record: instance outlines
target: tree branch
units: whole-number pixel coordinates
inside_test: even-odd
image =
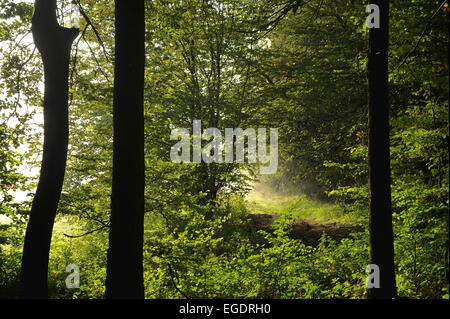
[[[402,66],[406,61],[409,56],[415,52],[419,44],[431,25],[431,23],[437,14],[445,4],[447,1],[448,0],[443,0],[439,7],[437,9],[430,18],[425,27],[418,40],[415,45],[406,55],[402,61],[394,70],[395,70]]]
[[[64,236],[71,238],[77,238],[85,236],[101,230],[105,228],[109,227],[109,225],[106,225],[102,226],[93,230],[85,232],[85,233],[78,235],[69,235],[64,233]]]

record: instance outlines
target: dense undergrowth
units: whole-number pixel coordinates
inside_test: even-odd
[[[273,225],[273,231],[268,232],[247,227],[248,211],[242,198],[234,197],[211,209],[216,211],[216,218],[207,221],[201,212],[183,210],[170,218],[180,226],[180,219],[185,221],[183,227],[170,228],[170,221],[157,214],[148,214],[146,220],[144,259],[145,298],[363,298],[365,294],[365,268],[368,262],[368,236],[367,232],[355,233],[339,242],[323,236],[318,246],[308,246],[288,236],[289,227],[298,216],[294,214],[281,212],[281,216]],[[70,238],[65,235],[75,235],[83,232],[81,222],[73,218],[58,221],[53,237],[49,268],[49,285],[51,298],[103,298],[106,270],[107,233],[100,231],[77,238]],[[427,245],[421,245],[421,241],[409,241],[405,235],[397,237],[403,242],[397,242],[396,254],[398,290],[401,297],[416,298],[445,298],[446,288],[443,282],[443,268],[438,268],[439,260],[428,255]],[[2,245],[0,281],[4,283],[0,296],[7,297],[17,296],[21,253],[21,241],[23,229],[18,229],[14,234],[10,233],[7,247]],[[80,266],[81,289],[67,289],[64,282],[68,275],[64,270],[69,263]],[[413,254],[403,247],[416,249]],[[294,201],[294,207],[300,204]]]

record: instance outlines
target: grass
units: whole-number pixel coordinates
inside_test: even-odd
[[[306,195],[290,195],[278,193],[261,184],[257,184],[246,198],[246,202],[249,213],[256,214],[291,214],[300,219],[305,219],[320,223],[339,223],[346,224],[354,221],[352,217],[344,213],[344,210],[338,204],[324,202],[308,198]]]

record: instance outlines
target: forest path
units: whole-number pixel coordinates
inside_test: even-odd
[[[308,198],[304,195],[291,195],[278,193],[263,184],[256,184],[246,198],[246,201],[250,219],[249,226],[258,230],[271,230],[271,225],[281,216],[291,216],[295,221],[289,234],[291,238],[302,240],[306,245],[317,245],[322,235],[325,234],[331,238],[338,240],[348,237],[351,232],[362,231],[361,227],[352,225],[354,221],[347,215],[343,211],[339,206],[331,203],[326,203]]]

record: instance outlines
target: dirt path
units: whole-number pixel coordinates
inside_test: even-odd
[[[362,231],[361,227],[338,224],[336,223],[320,224],[313,221],[301,219],[297,219],[289,235],[292,238],[301,240],[305,244],[314,246],[318,244],[321,237],[324,233],[331,238],[338,241],[349,236],[350,232]],[[250,220],[248,226],[256,230],[272,231],[271,225],[280,215],[276,214],[249,214]]]
[[[291,238],[303,240],[301,241],[308,245],[317,245],[322,235],[325,234],[331,238],[338,241],[349,236],[353,232],[362,231],[362,227],[352,226],[353,220],[341,212],[339,206],[332,203],[326,203],[309,198],[303,195],[289,195],[277,192],[273,190],[262,182],[254,185],[252,190],[246,198],[250,221],[247,225],[254,231],[260,230],[273,231],[271,224],[282,215],[288,214],[297,218],[289,235]]]

